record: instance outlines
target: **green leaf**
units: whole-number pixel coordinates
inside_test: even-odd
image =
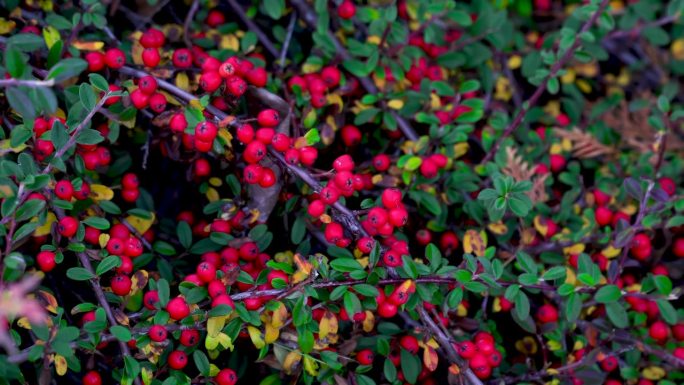
[[[348,291],[344,294],[343,299],[344,307],[347,312],[349,317],[352,318],[356,314],[362,311],[362,306],[358,296],[354,293]]]
[[[609,319],[616,327],[621,328],[626,328],[629,324],[628,315],[623,306],[623,305],[617,302],[605,304],[605,308]]]
[[[19,33],[7,39],[7,47],[15,48],[22,51],[27,52],[34,51],[41,48],[45,47],[45,43],[42,37],[31,33]]]
[[[657,299],[656,302],[660,311],[661,316],[668,324],[673,325],[677,324],[677,312],[671,303],[666,299]]]
[[[115,255],[110,255],[104,259],[100,262],[96,269],[96,275],[101,276],[112,269],[121,266],[122,261],[120,257]]]
[[[95,228],[99,230],[106,230],[110,228],[110,224],[108,220],[104,218],[96,217],[89,217],[82,221],[87,226]]]
[[[291,235],[290,233],[291,238],[291,242],[296,245],[299,245],[303,240],[306,234],[306,220],[302,217],[297,217],[294,222],[292,226]]]
[[[166,306],[169,300],[170,296],[170,288],[167,280],[165,279],[159,279],[157,282],[157,290],[159,298],[159,302],[162,307]]]
[[[110,326],[110,330],[111,334],[115,336],[119,341],[127,343],[128,342],[133,338],[129,329],[123,326],[119,325],[116,325],[111,327]]]
[[[383,368],[383,372],[385,376],[385,377],[388,381],[393,382],[396,380],[397,376],[397,370],[391,360],[387,359],[385,360],[384,361]]]
[[[192,231],[189,224],[184,221],[180,221],[177,226],[177,235],[180,243],[186,250],[192,246]]]
[[[607,285],[600,288],[596,293],[594,297],[597,302],[602,303],[608,303],[615,302],[619,300],[621,296],[621,290],[615,285]]]
[[[35,118],[36,110],[31,101],[29,97],[21,88],[15,87],[9,87],[4,89],[5,95],[11,107],[20,114],[25,121],[32,120]]]
[[[81,59],[77,58],[68,58],[60,61],[56,65],[51,68],[48,74],[47,79],[55,79],[55,82],[60,82],[73,77],[77,76],[87,68],[87,62]]]
[[[430,243],[426,248],[425,254],[431,266],[436,268],[440,266],[442,262],[442,256],[441,252],[437,246],[432,243]]]
[[[515,304],[514,310],[519,319],[524,320],[529,316],[530,308],[529,300],[526,294],[521,291],[516,297],[514,302]]]
[[[196,366],[199,371],[203,376],[208,377],[210,372],[210,365],[209,360],[205,353],[198,349],[193,352],[193,359]]]
[[[403,374],[406,381],[411,384],[415,384],[419,375],[421,371],[421,362],[419,358],[415,355],[402,348],[401,351],[401,369]]]
[[[91,85],[86,83],[82,83],[79,88],[79,94],[80,100],[83,105],[87,111],[91,111],[97,103],[97,98],[95,94]]]
[[[350,272],[358,270],[362,270],[363,268],[359,262],[354,259],[346,258],[338,258],[330,262],[330,267],[337,271],[342,272]]]
[[[75,267],[68,269],[66,274],[68,278],[78,281],[83,281],[95,278],[95,275],[94,275],[90,272],[84,268],[80,267]]]
[[[101,91],[108,92],[109,90],[109,85],[107,81],[102,75],[95,73],[91,73],[88,75],[91,85],[92,83],[92,86]]]
[[[8,47],[5,52],[5,66],[11,77],[16,78],[20,78],[24,73],[26,68],[26,64],[23,56],[21,52],[13,47]]]
[[[518,262],[524,271],[531,274],[536,275],[538,274],[538,267],[534,260],[533,260],[531,256],[523,251],[519,251],[516,255]]]
[[[582,301],[580,295],[576,293],[572,293],[568,298],[566,305],[565,311],[566,319],[571,323],[575,321],[578,317],[582,309]]]
[[[656,287],[661,294],[667,296],[671,293],[673,286],[672,282],[669,277],[662,275],[655,275],[654,277],[653,275],[653,280]]]
[[[546,271],[542,276],[543,279],[549,281],[558,279],[563,278],[565,278],[566,274],[566,267],[562,266],[556,266]]]

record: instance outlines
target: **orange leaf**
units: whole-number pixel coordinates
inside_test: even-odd
[[[437,352],[431,346],[426,346],[424,350],[423,358],[423,362],[426,368],[430,371],[435,371],[438,365],[438,361],[439,361]]]

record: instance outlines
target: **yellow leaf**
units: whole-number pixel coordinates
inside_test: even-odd
[[[566,255],[578,254],[583,253],[586,247],[584,244],[579,243],[568,247],[563,248],[563,250]]]
[[[280,332],[279,328],[275,327],[271,324],[266,322],[265,327],[265,335],[264,340],[266,344],[270,344],[274,342],[278,339]]]
[[[535,229],[543,236],[547,236],[546,235],[548,231],[548,227],[544,221],[542,220],[541,216],[537,215],[534,219],[533,221]]]
[[[432,93],[430,94],[430,98],[431,108],[434,109],[439,109],[441,106],[441,99],[436,93]]]
[[[647,379],[653,381],[657,381],[665,377],[665,370],[660,367],[654,366],[650,366],[645,368],[642,370],[642,376]]]
[[[502,235],[508,232],[508,229],[506,225],[501,221],[495,223],[491,223],[488,225],[488,229],[493,233],[498,235]]]
[[[495,313],[501,312],[502,309],[501,304],[501,299],[500,297],[496,297],[495,296],[494,301],[492,304],[492,311]]]
[[[457,316],[462,317],[466,317],[468,314],[468,310],[463,303],[459,303],[458,307],[457,308]]]
[[[291,375],[299,369],[299,363],[302,359],[302,354],[298,351],[290,351],[287,355],[283,361],[282,365],[283,369],[286,374]]]
[[[423,358],[423,362],[425,367],[431,372],[436,370],[439,361],[437,353],[432,347],[426,346],[424,349]]]
[[[518,69],[521,66],[522,62],[520,55],[512,55],[508,60],[508,67],[512,70]]]
[[[314,266],[307,260],[302,257],[301,254],[298,253],[294,255],[294,262],[297,267],[298,273],[302,273],[297,280],[294,280],[294,283],[298,283],[309,277]]]
[[[565,283],[571,284],[572,285],[576,285],[577,283],[576,276],[574,270],[568,267],[566,269],[566,276]]]
[[[319,323],[319,339],[324,340],[329,334],[337,334],[338,330],[338,321],[335,315],[331,311],[327,310],[324,314]]]
[[[517,341],[515,344],[516,349],[520,352],[527,355],[535,355],[538,349],[537,344],[534,338],[530,336],[527,336],[522,339]]]
[[[220,333],[218,337],[219,342],[221,346],[225,349],[229,349],[232,353],[234,346],[231,337],[224,333]]]
[[[109,200],[113,199],[114,195],[113,190],[106,186],[98,184],[92,184],[90,187],[91,192],[89,197],[96,201]]]
[[[367,37],[367,42],[374,45],[379,45],[381,41],[381,37],[377,35],[371,35]]]
[[[231,142],[232,144],[232,138],[233,138],[228,129],[224,128],[220,128],[218,132],[218,137],[222,139],[225,144],[229,147],[232,147]],[[218,178],[214,178],[216,179],[221,180]]]
[[[338,106],[338,110],[341,111],[343,110],[344,103],[342,99],[339,94],[335,93],[332,93],[327,95],[327,100],[329,105],[336,105]]]
[[[372,332],[375,326],[375,318],[374,313],[368,310],[365,311],[366,316],[364,320],[362,325],[365,332],[368,333]]]
[[[675,40],[674,40],[671,45],[671,52],[673,57],[677,60],[684,60],[684,38],[679,38]]]
[[[225,49],[230,50],[237,52],[239,49],[239,42],[238,38],[234,35],[233,34],[230,34],[226,35],[221,35],[221,39],[219,42],[219,46],[221,49]]]
[[[12,20],[8,20],[4,18],[0,18],[0,35],[3,35],[11,33],[16,27],[16,23]]]
[[[104,46],[104,42],[100,41],[84,41],[76,40],[71,43],[73,47],[79,50],[84,51],[82,50],[89,51],[96,51],[101,50]]]
[[[150,213],[150,219],[142,218],[134,215],[130,215],[126,217],[126,221],[138,231],[138,233],[143,234],[152,226],[156,217],[154,213]]]
[[[153,371],[147,367],[143,367],[141,373],[142,380],[144,385],[148,385],[151,384],[153,377]]]
[[[214,188],[212,187],[208,187],[206,192],[206,196],[209,202],[214,202],[219,200],[220,198],[218,191]]]
[[[17,320],[17,326],[29,330],[31,330],[32,327],[31,327],[30,323],[26,317],[23,317]]]
[[[101,248],[105,248],[107,245],[111,237],[109,234],[103,233],[101,234],[100,235],[98,241]]]
[[[248,326],[248,332],[253,344],[254,344],[257,349],[261,349],[262,348],[266,345],[264,341],[263,336],[260,330],[257,328],[253,326]]]
[[[302,72],[305,74],[315,73],[321,69],[321,65],[319,64],[315,64],[308,62],[302,65]]]
[[[469,146],[467,142],[461,142],[463,143],[458,143],[454,145],[453,150],[454,148],[454,158],[459,158],[467,153]]]
[[[37,294],[37,298],[41,300],[41,302],[45,304],[45,309],[54,314],[57,314],[57,310],[58,304],[56,299],[52,294],[42,290],[40,290]]]
[[[319,364],[311,357],[307,355],[306,355],[303,360],[304,368],[307,373],[312,376],[316,376],[318,373]]]
[[[559,154],[560,154],[563,152],[563,148],[561,144],[557,143],[553,143],[550,148],[549,153],[554,155]]]
[[[617,248],[615,248],[611,243],[610,245],[602,250],[601,254],[603,254],[606,258],[610,259],[615,257],[621,254],[621,249]]]
[[[219,343],[219,338],[217,337],[212,337],[208,334],[205,340],[205,348],[210,351],[215,349],[218,347]]]
[[[190,89],[189,79],[188,75],[184,72],[180,72],[176,75],[175,82],[176,86],[182,89],[182,90],[189,91]]]
[[[404,105],[404,101],[400,99],[392,99],[394,100],[390,100],[387,104],[389,108],[397,110],[401,109]]]
[[[477,256],[483,256],[486,248],[486,243],[483,239],[480,233],[475,230],[470,229],[465,232],[463,243],[464,250],[466,253],[473,254],[473,253]]]
[[[42,226],[37,227],[33,234],[34,236],[38,237],[50,234],[51,229],[54,222],[56,222],[56,217],[54,213],[48,211],[45,222]]]
[[[214,364],[210,364],[209,378],[210,377],[215,377],[220,371],[219,367]]]
[[[553,340],[548,340],[547,343],[547,345],[550,351],[556,351],[561,349],[562,347],[559,341]]]
[[[565,74],[561,76],[561,82],[564,84],[569,84],[574,82],[576,77],[576,72],[572,69],[567,69],[566,73]]]
[[[56,369],[56,373],[60,376],[63,376],[67,371],[67,363],[65,357],[64,357],[60,355],[55,355],[54,357],[54,361]]]
[[[271,325],[276,328],[280,328],[285,325],[288,318],[288,312],[286,306],[282,302],[278,302],[278,306],[277,309],[273,311]]]
[[[147,285],[149,278],[149,273],[145,270],[137,270],[131,278],[132,285],[131,290],[129,296],[135,294]]]
[[[229,316],[219,316],[215,317],[210,317],[207,322],[207,332],[209,336],[213,337],[217,337],[223,328],[228,317]]]
[[[59,31],[55,28],[51,26],[45,26],[42,31],[44,39],[49,50],[56,42],[61,41],[61,37]]]

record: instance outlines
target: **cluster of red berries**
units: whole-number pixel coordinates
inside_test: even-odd
[[[320,108],[328,105],[328,100],[326,93],[340,84],[341,78],[341,72],[334,66],[326,66],[318,73],[307,74],[302,76],[296,75],[289,79],[288,84],[290,91],[298,90],[303,93],[309,93],[311,105],[315,108]]]
[[[486,379],[490,377],[492,370],[500,365],[502,361],[502,356],[500,352],[496,347],[494,338],[490,333],[484,332],[477,332],[473,339],[454,344],[460,356],[468,361],[470,368],[477,377],[481,379]]]
[[[97,51],[91,51],[86,53],[84,57],[88,65],[89,72],[99,72],[105,69],[105,67],[116,70],[122,68],[126,63],[126,55],[120,48],[110,48],[104,53]]]
[[[385,295],[384,290],[379,290],[379,295],[377,298],[377,312],[380,317],[385,318],[391,318],[395,316],[399,308],[407,302],[410,297],[416,290],[416,283],[411,281],[405,281],[410,283],[397,286],[389,296]]]
[[[278,112],[273,109],[261,110],[257,117],[257,122],[261,128],[255,129],[249,124],[244,124],[237,128],[236,133],[236,138],[246,146],[242,156],[247,164],[243,171],[243,179],[249,184],[259,184],[262,188],[267,188],[273,186],[277,182],[275,173],[271,168],[261,165],[260,161],[266,156],[269,145],[279,152],[284,153],[292,160],[293,164],[299,160],[300,151],[291,147],[292,141],[288,135],[282,133],[276,132],[275,128],[280,122],[280,117]],[[317,152],[313,152],[314,156],[317,156]]]
[[[130,93],[130,98],[131,102],[135,108],[140,110],[149,107],[149,109],[158,114],[166,110],[167,100],[165,95],[157,91],[158,89],[158,84],[156,79],[151,74],[138,79],[138,88],[134,90]]]
[[[121,195],[123,200],[127,202],[131,203],[135,202],[138,198],[140,194],[139,185],[139,180],[137,176],[133,173],[127,173],[122,177],[121,184],[122,188]]]
[[[83,160],[85,168],[88,170],[94,170],[100,167],[105,167],[109,165],[112,159],[110,151],[105,145],[85,144],[77,144],[77,152]],[[110,132],[109,126],[105,123],[97,125],[96,129],[103,138],[107,138]],[[121,99],[119,97],[114,97],[107,99],[107,102],[115,102]]]

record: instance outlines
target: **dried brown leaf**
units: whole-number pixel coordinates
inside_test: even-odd
[[[534,168],[519,155],[517,154],[517,150],[512,146],[506,148],[506,154],[507,158],[506,165],[502,170],[502,174],[510,176],[517,182],[524,181],[528,181],[532,182],[532,189],[526,193],[534,203],[544,202],[548,200],[545,183],[548,175],[537,175]]]
[[[563,139],[569,139],[572,143],[572,151],[574,156],[581,159],[589,159],[612,154],[614,149],[601,143],[591,134],[575,127],[571,130],[567,130],[559,128],[554,128],[555,135]]]

